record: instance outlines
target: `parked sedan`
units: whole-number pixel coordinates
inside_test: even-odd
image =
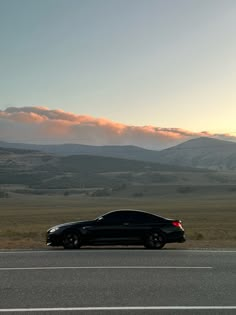
[[[184,230],[180,220],[169,219],[146,212],[137,210],[116,210],[105,214],[93,220],[67,223],[51,227],[47,232],[47,245],[52,246],[62,246],[66,249],[77,249],[84,245],[143,245],[147,248],[154,249],[161,249],[166,243],[181,242],[185,242]]]

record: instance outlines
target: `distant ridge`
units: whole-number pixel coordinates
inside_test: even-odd
[[[161,164],[164,160],[165,163],[174,165],[194,167],[199,168],[206,168],[214,170],[236,170],[236,143],[234,142],[215,139],[207,137],[202,137],[190,140],[183,143],[167,149],[161,151],[158,160]]]
[[[98,146],[77,144],[43,145],[30,144],[20,143],[11,143],[0,141],[0,147],[7,148],[12,148],[28,150],[34,150],[63,156],[78,155],[91,155],[109,157],[128,159],[141,161],[154,162],[158,162],[157,160],[159,155],[159,151],[150,150],[135,146],[131,145],[120,146],[116,145],[110,146]]]
[[[32,189],[43,189],[46,194],[48,189],[94,189],[105,189],[110,195],[111,191],[119,194],[128,196],[133,193],[148,192],[150,188],[155,195],[155,188],[158,192],[160,185],[185,185],[181,189],[180,193],[190,193],[193,185],[235,185],[236,181],[236,172],[231,172],[236,169],[236,144],[204,138],[189,141],[177,146],[159,152],[154,150],[157,157],[155,163],[148,161],[138,161],[138,153],[144,151],[146,155],[150,151],[132,146],[113,146],[106,148],[110,154],[117,154],[116,149],[120,153],[130,154],[130,151],[136,154],[135,159],[120,157],[114,157],[84,154],[62,155],[55,154],[39,151],[40,146],[34,145],[38,150],[29,149],[29,145],[26,145],[27,149],[11,148],[0,148],[0,185],[11,185],[13,192],[21,191],[30,193]],[[91,149],[100,149],[104,155],[103,147],[92,147]],[[218,171],[221,168],[223,172]]]
[[[131,145],[109,146],[97,146],[76,144],[48,145],[42,145],[18,143],[0,142],[0,147],[6,148],[10,148],[41,151],[46,153],[59,155],[61,156],[82,155],[86,155],[108,157],[150,162],[195,168],[207,168],[213,170],[236,170],[236,143],[207,137],[200,137],[182,143],[167,149],[160,151],[150,150]]]
[[[43,189],[89,188],[120,189],[124,189],[128,186],[138,187],[141,185],[151,185],[181,182],[183,175],[197,179],[209,172],[205,170],[201,171],[187,167],[176,166],[150,162],[127,159],[89,155],[78,155],[62,156],[36,151],[6,148],[0,148],[0,185],[20,185],[20,190]]]
[[[167,151],[167,150],[176,148],[181,149],[186,148],[188,149],[193,148],[197,148],[201,149],[204,148],[208,148],[210,151],[213,147],[214,149],[218,148],[222,149],[224,147],[233,149],[236,147],[236,143],[234,142],[222,140],[217,139],[208,137],[200,137],[198,138],[192,139],[187,141],[180,144],[167,149],[161,150],[163,151]]]

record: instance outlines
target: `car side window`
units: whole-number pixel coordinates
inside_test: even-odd
[[[107,225],[116,225],[123,224],[125,221],[125,215],[122,213],[110,213],[108,214],[103,216],[103,220],[101,222],[102,224]]]
[[[132,224],[143,224],[156,223],[160,222],[159,218],[156,216],[146,213],[137,213],[139,212],[135,213],[131,216],[130,216]]]

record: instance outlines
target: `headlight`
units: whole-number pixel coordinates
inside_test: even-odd
[[[55,227],[51,229],[50,228],[49,233],[52,233],[59,229],[59,227]]]

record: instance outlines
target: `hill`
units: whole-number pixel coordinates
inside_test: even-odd
[[[192,193],[194,184],[197,188],[198,186],[236,185],[236,176],[234,173],[220,172],[194,168],[143,161],[88,155],[59,156],[38,151],[4,148],[0,148],[0,197],[7,195],[3,192],[28,193],[41,194],[69,192],[90,194],[100,196],[113,194],[121,196],[142,196],[145,191],[145,195],[156,195],[161,186],[176,187],[172,188],[179,193]]]
[[[84,155],[116,158],[121,159],[149,162],[195,168],[201,168],[215,170],[231,171],[236,170],[236,142],[224,141],[206,137],[202,137],[187,141],[176,146],[160,151],[149,150],[131,145],[125,146],[97,146],[74,144],[52,145],[41,145],[18,143],[14,143],[0,142],[0,147],[7,149],[22,150],[32,151],[33,150],[44,152],[45,154],[65,157],[74,155]]]
[[[161,163],[164,162],[168,164],[183,166],[187,166],[197,168],[205,168],[215,170],[236,170],[236,143],[228,141],[219,140],[206,137],[200,137],[202,138],[193,139],[178,145],[161,151],[157,160]]]
[[[57,145],[53,144],[49,145],[42,145],[19,143],[11,143],[0,141],[0,147],[5,148],[14,148],[28,150],[34,150],[63,156],[80,155],[91,155],[107,157],[121,158],[126,159],[143,161],[156,162],[159,155],[159,151],[145,149],[140,147],[130,145],[120,146],[95,146],[91,145],[71,144],[67,144]]]
[[[38,151],[0,148],[0,185],[20,185],[25,188],[42,189],[51,189],[80,188],[111,188],[130,185],[155,185],[196,182],[203,182],[208,173],[206,170],[199,170],[191,168],[141,161],[116,158],[86,155],[60,156],[50,154]]]

